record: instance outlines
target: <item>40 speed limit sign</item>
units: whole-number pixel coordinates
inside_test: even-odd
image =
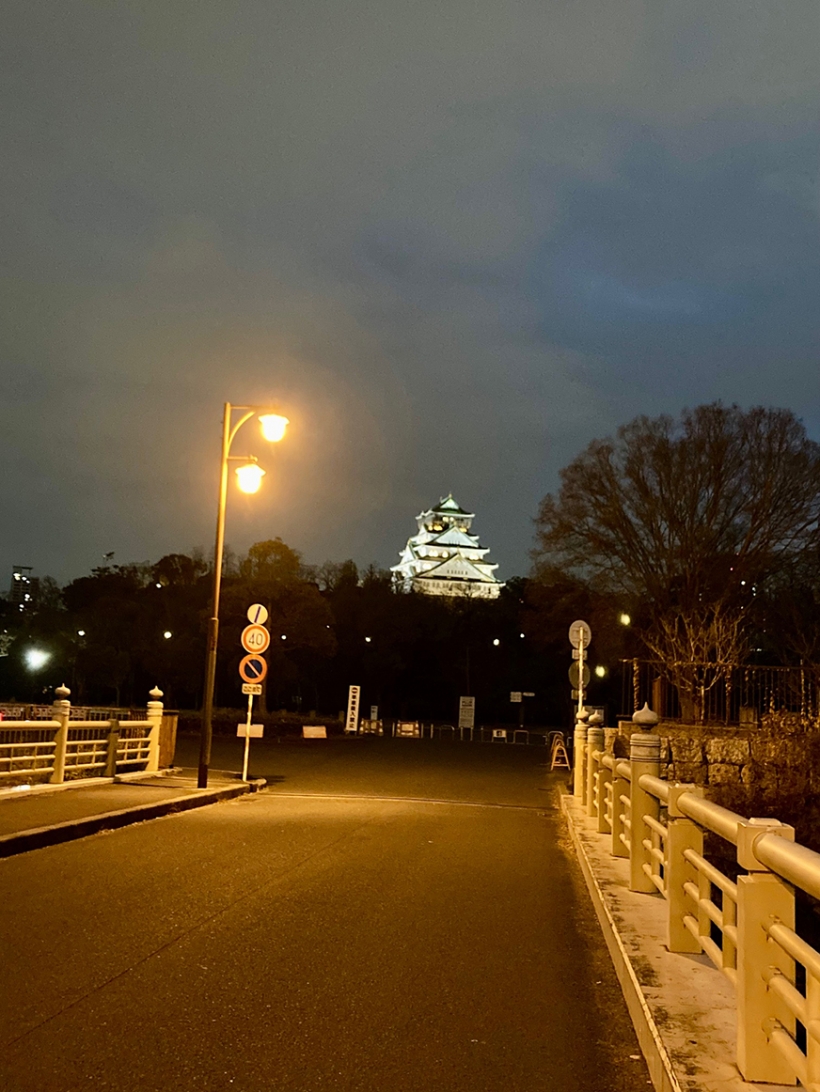
[[[267,628],[260,624],[252,624],[245,627],[241,635],[241,643],[244,650],[249,653],[255,653],[260,654],[265,652],[269,646],[270,642],[270,634]]]

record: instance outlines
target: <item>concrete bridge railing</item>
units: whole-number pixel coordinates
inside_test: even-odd
[[[155,688],[151,691],[145,719],[72,720],[68,688],[61,687],[55,692],[60,696],[51,707],[49,716],[32,720],[0,720],[0,784],[32,778],[47,779],[50,784],[62,784],[66,779],[101,776],[113,777],[124,769],[157,772],[159,765],[160,728],[163,714],[162,692]]]
[[[820,854],[794,842],[795,829],[772,819],[745,818],[704,798],[703,789],[692,784],[670,783],[660,778],[661,738],[652,732],[659,718],[646,706],[632,717],[637,731],[632,735],[629,761],[605,752],[601,716],[582,713],[576,725],[573,790],[613,855],[629,859],[629,887],[633,892],[658,893],[666,900],[667,944],[671,952],[704,953],[735,987],[737,1026],[737,1065],[745,1081],[784,1084],[799,1082],[811,1092],[820,1092],[820,953],[795,930],[795,888],[820,900]],[[738,875],[734,880],[704,856],[704,836],[708,832],[735,847]]]

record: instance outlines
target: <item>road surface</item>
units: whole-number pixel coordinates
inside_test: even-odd
[[[601,936],[556,807],[559,778],[543,769],[544,753],[534,748],[365,739],[253,745],[252,774],[272,779],[267,792],[1,861],[0,1086],[5,1092],[72,1092],[76,1090],[239,1092],[333,1090],[403,1092],[645,1092],[649,1081]],[[225,766],[241,755],[235,744],[217,740],[213,757]]]

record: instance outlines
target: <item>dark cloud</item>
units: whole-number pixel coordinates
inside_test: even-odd
[[[817,373],[818,221],[816,48],[820,18],[814,2],[579,2],[431,3],[210,0],[107,4],[10,0],[0,46],[3,321],[0,330],[0,511],[4,512],[0,574],[14,561],[69,579],[115,548],[118,559],[152,557],[212,540],[221,402],[280,399],[295,423],[288,442],[266,455],[265,493],[250,501],[232,496],[228,538],[238,547],[276,533],[311,557],[392,561],[417,511],[450,489],[478,515],[479,530],[507,575],[525,570],[535,504],[579,447],[637,413],[668,411],[714,398],[791,406],[820,431]],[[240,445],[263,453],[250,432]]]

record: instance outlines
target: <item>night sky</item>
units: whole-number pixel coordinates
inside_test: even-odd
[[[399,2],[395,0],[6,0],[0,46],[3,300],[0,357],[0,590],[18,563],[65,581],[88,572],[113,550],[116,562],[155,560],[169,552],[213,547],[222,402],[278,402],[293,423],[286,441],[270,449],[248,424],[233,451],[257,453],[269,473],[258,496],[230,495],[227,540],[235,550],[277,534],[311,561],[395,562],[418,513],[448,492],[477,514],[475,525],[504,578],[527,571],[536,503],[558,482],[558,471],[589,442],[637,415],[669,412],[710,400],[790,407],[820,440],[818,185],[820,10],[815,0],[542,0]]]

